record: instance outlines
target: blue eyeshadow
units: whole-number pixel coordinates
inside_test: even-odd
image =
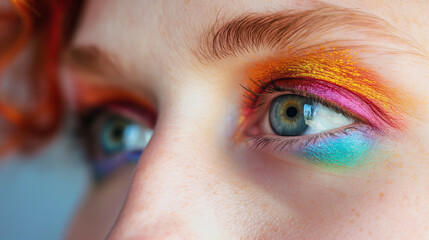
[[[92,166],[95,178],[99,180],[105,178],[114,172],[121,167],[127,164],[136,164],[138,161],[142,152],[141,150],[133,150],[135,151],[131,151],[115,155],[108,158],[103,159],[99,159],[99,160],[92,163]]]
[[[306,160],[317,165],[329,168],[353,168],[362,165],[368,161],[368,153],[373,149],[376,144],[375,138],[368,133],[356,130],[349,130],[347,133],[340,136],[335,136],[324,139],[317,142],[313,145],[310,144],[303,148],[302,153],[302,157]]]

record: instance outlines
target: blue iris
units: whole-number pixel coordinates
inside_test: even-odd
[[[108,118],[101,128],[100,137],[100,144],[103,151],[108,154],[114,154],[123,151],[125,147],[124,136],[125,131],[128,126],[132,123],[130,120],[115,116],[111,116],[113,117]]]
[[[129,163],[136,163],[152,136],[153,130],[130,119],[122,117],[118,115],[109,115],[104,117],[104,120],[102,121],[97,129],[98,142],[96,146],[96,150],[98,156],[93,163],[93,170],[97,179],[102,179],[109,175],[122,166]]]
[[[271,107],[269,115],[269,121],[272,128],[275,134],[282,136],[300,136],[307,130],[308,126],[306,123],[306,118],[308,114],[306,116],[306,111],[305,107],[312,106],[311,100],[308,99],[308,98],[297,95],[289,94],[279,96],[272,101]]]

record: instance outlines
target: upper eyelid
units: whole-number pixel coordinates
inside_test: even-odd
[[[119,99],[115,100],[112,100],[108,102],[101,102],[96,105],[86,106],[82,108],[77,110],[76,113],[79,117],[81,121],[86,119],[94,121],[90,119],[95,119],[100,116],[108,114],[112,115],[126,115],[123,116],[151,128],[155,127],[156,121],[156,114],[150,110],[136,103],[130,101],[126,101]]]
[[[262,100],[272,93],[266,92],[270,85],[282,85],[283,81],[285,85],[281,87],[277,86],[273,91],[277,92],[278,91],[283,92],[286,88],[296,92],[295,88],[299,88],[298,91],[301,94],[308,92],[323,104],[336,110],[344,115],[352,118],[359,122],[362,122],[370,125],[383,132],[390,131],[389,127],[396,127],[397,120],[393,118],[387,113],[382,111],[373,103],[350,91],[346,88],[316,79],[288,78],[270,79],[267,83],[251,81],[256,84],[253,88],[249,87],[245,88],[247,92],[244,96],[249,95],[244,100],[244,116],[248,118],[254,118],[253,113],[257,112],[261,113],[255,109],[266,102]],[[251,89],[257,87],[256,93]],[[247,103],[246,101],[251,101]]]
[[[302,96],[314,101],[322,104],[325,105],[335,111],[344,115],[352,118],[357,121],[361,122],[365,122],[365,120],[355,114],[346,111],[337,105],[337,104],[327,101],[320,97],[311,93],[306,92],[291,88],[286,88],[278,87],[276,90],[270,91],[266,93],[262,93],[261,96],[262,97],[261,101],[265,105],[270,103],[272,99],[273,99],[280,95],[287,94],[294,94]],[[272,96],[269,95],[274,95]]]
[[[322,48],[310,50],[305,55],[287,55],[278,57],[270,58],[254,63],[248,65],[245,76],[248,78],[246,87],[249,89],[258,88],[274,79],[286,78],[295,79],[312,79],[332,84],[341,91],[347,90],[372,105],[375,112],[384,119],[386,123],[396,129],[405,129],[406,121],[405,116],[412,110],[405,104],[410,102],[411,97],[400,89],[395,89],[393,85],[388,85],[388,81],[366,64],[362,64],[358,57],[360,53],[353,50],[334,47],[320,47]]]
[[[314,101],[324,105],[332,109],[332,110],[352,119],[357,123],[369,124],[367,120],[361,116],[352,112],[346,110],[338,106],[338,104],[334,102],[329,102],[318,96],[307,92],[291,88],[283,88],[279,87],[278,89],[264,93],[258,95],[262,98],[257,100],[262,104],[255,107],[253,112],[246,117],[249,118],[241,128],[246,128],[246,127],[255,125],[255,123],[259,122],[263,122],[267,119],[263,119],[266,117],[269,110],[271,101],[277,97],[286,94],[294,94],[309,98]]]

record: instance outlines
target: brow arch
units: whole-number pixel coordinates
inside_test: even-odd
[[[292,50],[297,50],[316,42],[318,38],[336,31],[351,32],[358,32],[372,39],[385,39],[392,43],[402,47],[398,49],[390,49],[391,52],[413,54],[427,59],[429,55],[425,50],[409,37],[393,27],[386,21],[374,15],[350,9],[341,8],[329,5],[324,5],[315,9],[302,11],[288,10],[270,13],[249,13],[238,16],[229,21],[219,15],[214,25],[202,35],[199,45],[194,53],[201,62],[209,62],[250,52],[255,51],[261,48],[269,48],[277,51]],[[349,42],[353,39],[348,39],[345,35],[341,42]],[[332,43],[341,41],[337,39],[332,41]]]

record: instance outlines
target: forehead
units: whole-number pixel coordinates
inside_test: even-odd
[[[191,37],[214,22],[220,17],[233,17],[241,13],[258,12],[268,12],[291,9],[310,9],[324,3],[346,8],[353,8],[379,16],[391,23],[396,27],[405,31],[410,30],[410,26],[423,28],[423,23],[429,19],[423,14],[417,14],[429,6],[428,1],[417,1],[411,2],[379,0],[375,1],[348,1],[346,2],[333,0],[317,1],[303,0],[266,0],[262,1],[254,0],[237,0],[229,1],[225,0],[209,1],[182,0],[172,1],[156,1],[124,0],[120,1],[110,0],[88,0],[86,4],[84,16],[80,30],[79,39],[84,38],[88,40],[92,38],[99,40],[103,37],[119,37],[118,31],[123,33],[127,36],[133,35],[137,37],[151,38],[155,37],[162,38],[166,41],[177,41],[187,37]],[[175,39],[164,39],[168,36],[175,37]]]
[[[268,0],[260,1],[256,0],[202,1],[184,0],[172,1],[108,0],[88,0],[86,4],[80,26],[73,42],[78,45],[95,45],[120,58],[121,63],[132,68],[138,68],[143,64],[148,67],[161,65],[156,63],[163,62],[165,66],[177,65],[187,61],[192,54],[192,48],[197,46],[202,36],[212,29],[214,24],[248,13],[268,13],[289,10],[307,10],[316,8],[324,4],[331,4],[340,8],[351,8],[377,16],[385,20],[401,31],[410,36],[427,49],[428,44],[425,36],[429,33],[424,23],[429,20],[426,14],[415,14],[429,7],[429,3],[414,2],[405,4],[401,1],[349,1],[345,2],[333,0],[318,1],[280,0]],[[136,63],[136,59],[140,60]]]

